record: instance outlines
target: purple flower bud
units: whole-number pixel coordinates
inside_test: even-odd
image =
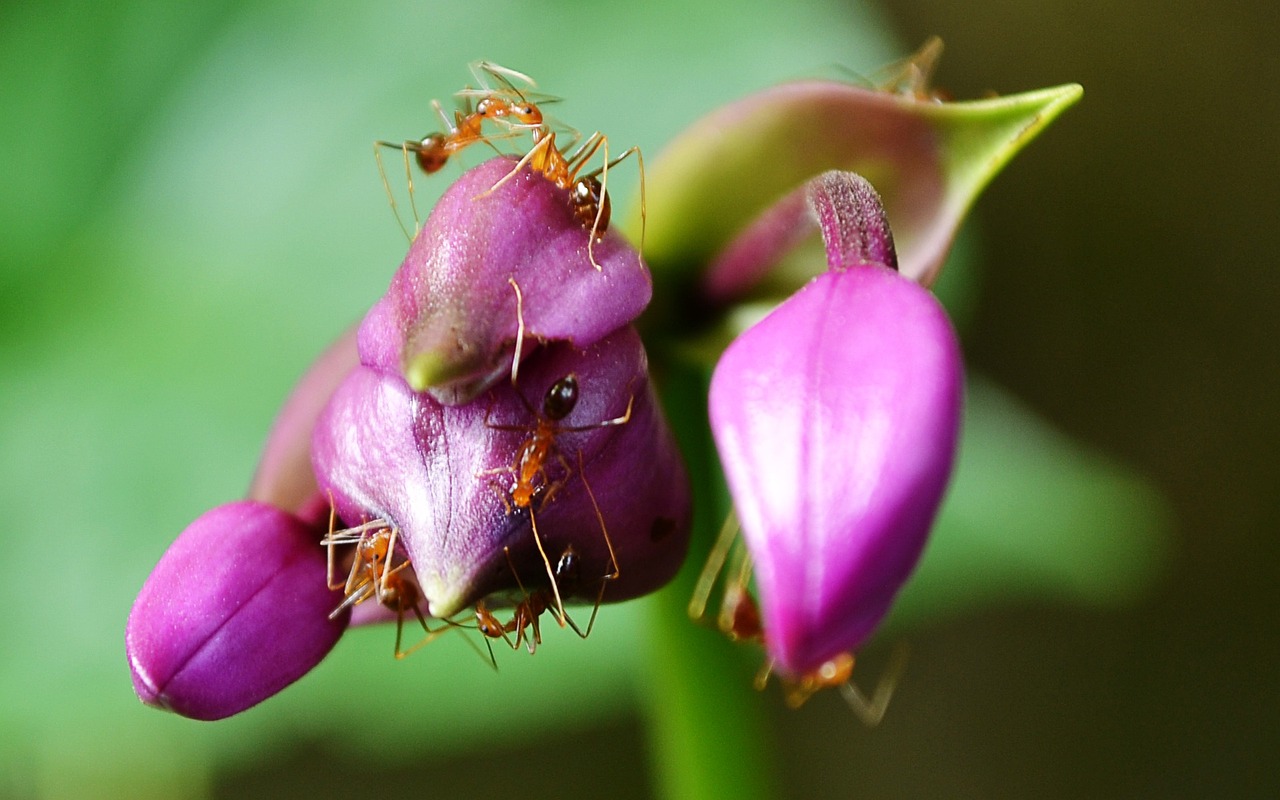
[[[311,439],[316,419],[339,384],[359,363],[356,347],[356,330],[352,328],[346,332],[317,359],[293,389],[273,424],[249,488],[248,499],[261,501],[298,514],[307,520],[318,519],[308,512],[315,508],[318,489],[311,467],[310,456]],[[328,504],[326,500],[323,504],[323,514],[328,515]]]
[[[412,245],[387,294],[374,307],[359,330],[361,363],[387,373],[402,374],[414,390],[431,392],[438,401],[453,405],[471,401],[509,370],[517,328],[517,298],[512,280],[522,292],[526,342],[567,340],[582,349],[634,320],[649,302],[652,290],[650,275],[635,251],[612,229],[591,249],[599,271],[588,256],[590,231],[575,214],[568,192],[526,168],[510,176],[514,161],[498,157],[465,173],[441,198]]]
[[[871,635],[917,562],[949,478],[957,440],[963,381],[959,345],[943,309],[925,289],[881,263],[891,260],[892,248],[875,195],[855,176],[827,174],[810,186],[833,269],[820,275],[740,337],[723,354],[711,383],[710,410],[712,429],[755,568],[767,648],[779,672],[792,678],[809,674],[834,657],[858,647]]]
[[[195,520],[167,550],[144,585],[131,611],[126,630],[126,647],[136,693],[144,703],[196,719],[215,720],[238,713],[281,691],[320,662],[348,626],[346,613],[331,620],[328,616],[343,598],[327,588],[325,551],[319,544],[322,532],[274,506],[251,501],[240,501],[215,508]]]
[[[609,546],[616,553],[618,578],[607,581],[604,601],[618,601],[650,592],[672,578],[686,555],[691,491],[681,458],[649,386],[644,349],[634,329],[627,327],[581,351],[563,342],[540,348],[521,365],[518,391],[504,381],[471,405],[443,406],[424,393],[413,393],[399,376],[361,367],[342,384],[318,423],[312,448],[316,476],[348,525],[379,517],[395,527],[414,568],[432,616],[449,618],[489,594],[549,587],[548,571],[571,546],[577,558],[576,576],[557,580],[561,595],[595,602],[604,576],[614,572]],[[523,505],[518,498],[520,453],[541,423],[550,443],[539,462],[545,471],[528,475],[522,486],[532,492]],[[546,399],[550,388],[572,375],[576,383],[576,402],[557,420],[564,404]],[[535,520],[546,558],[538,551],[531,525]]]

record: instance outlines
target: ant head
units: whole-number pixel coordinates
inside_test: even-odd
[[[519,120],[522,124],[531,125],[541,125],[543,122],[543,117],[540,110],[537,106],[531,103],[518,104],[511,107],[511,114]]]
[[[444,148],[447,140],[443,134],[436,132],[423,137],[413,149],[419,168],[425,173],[430,174],[440,170],[447,163],[448,155]]]
[[[548,390],[545,396],[543,404],[543,413],[549,420],[558,421],[564,419],[573,411],[578,399],[578,387],[576,375],[570,374],[556,381]]]

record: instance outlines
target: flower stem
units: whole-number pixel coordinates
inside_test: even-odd
[[[713,500],[724,495],[705,417],[706,373],[685,368],[684,374],[668,374],[662,391],[693,478],[697,503],[689,557],[676,581],[647,601],[649,670],[644,705],[648,720],[652,764],[660,796],[673,800],[713,797],[767,798],[775,795],[770,736],[759,693],[752,688],[752,671],[742,651],[717,631],[692,623],[687,612],[689,600],[727,505]]]

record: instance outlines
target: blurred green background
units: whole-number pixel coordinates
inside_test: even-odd
[[[687,2],[608,7],[566,1],[535,3],[330,5],[272,2],[6,4],[0,12],[0,502],[12,520],[0,570],[0,797],[324,797],[388,791],[450,796],[651,796],[643,709],[654,704],[642,603],[606,609],[590,641],[552,634],[535,658],[504,658],[496,676],[456,639],[397,664],[386,628],[352,632],[318,670],[274,700],[227,722],[200,724],[145,709],[133,698],[123,651],[123,625],[135,593],[171,538],[201,511],[242,494],[275,409],[310,359],[378,297],[405,250],[372,161],[371,140],[417,136],[434,126],[428,103],[469,81],[465,63],[483,57],[527,71],[566,101],[555,114],[655,156],[664,141],[705,111],[756,88],[801,75],[867,73],[937,33],[948,43],[937,82],[960,98],[1080,81],[1086,96],[993,182],[941,291],[954,302],[974,377],[965,452],[937,537],[890,630],[867,651],[869,684],[894,640],[913,648],[907,675],[883,725],[867,732],[832,693],[788,713],[775,692],[763,696],[784,797],[1273,796],[1279,793],[1280,692],[1268,669],[1277,661],[1277,345],[1276,196],[1277,52],[1257,1],[1212,10],[1143,0],[1122,6],[1000,0],[982,5],[908,0],[874,11],[841,3]],[[448,179],[418,182],[423,208]]]

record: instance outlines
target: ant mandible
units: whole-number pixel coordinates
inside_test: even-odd
[[[749,641],[765,646],[765,634],[757,602],[749,586],[752,569],[751,559],[739,537],[736,514],[731,511],[700,575],[688,608],[689,616],[696,620],[703,617],[711,591],[727,562],[732,562],[734,575],[723,588],[717,626],[733,641]],[[895,649],[890,662],[872,697],[868,699],[851,680],[855,659],[852,653],[840,653],[812,670],[795,676],[779,675],[787,705],[792,708],[800,708],[815,692],[828,688],[838,688],[848,705],[867,726],[873,727],[882,720],[905,665],[906,649],[901,646]],[[755,678],[755,688],[763,691],[773,671],[774,661],[768,658]]]

